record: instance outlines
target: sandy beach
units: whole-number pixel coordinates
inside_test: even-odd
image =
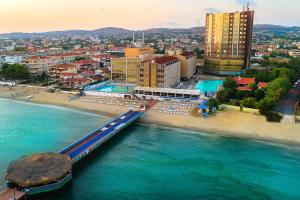
[[[242,137],[258,139],[283,143],[289,143],[300,144],[300,124],[272,123],[267,122],[263,116],[235,111],[221,111],[214,116],[210,116],[207,120],[199,117],[195,117],[191,115],[185,116],[163,114],[155,110],[151,109],[144,116],[140,121],[143,123],[159,124],[174,127],[191,129],[209,133],[228,135],[238,137]],[[58,92],[50,93],[41,88],[18,87],[20,86],[14,88],[0,87],[0,97],[5,98],[31,102],[36,103],[55,105],[64,106],[72,108],[84,110],[112,117],[116,116],[128,110],[128,107],[120,106],[114,106],[103,104],[87,102],[83,100],[88,97],[74,98],[75,95]]]

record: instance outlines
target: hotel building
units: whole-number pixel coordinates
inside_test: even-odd
[[[182,53],[177,55],[176,58],[180,61],[181,65],[181,72],[180,74],[181,78],[190,79],[196,72],[196,57],[194,52],[184,52]]]
[[[145,87],[160,88],[169,88],[175,85],[180,82],[180,61],[176,57],[172,56],[164,56],[155,58],[154,55],[148,54],[141,55],[134,53],[130,53],[131,57],[112,58],[111,65],[111,81],[118,83],[134,84]],[[124,53],[128,56],[130,54]]]
[[[154,53],[154,49],[152,48],[126,48],[124,49],[125,57],[116,58],[112,58],[111,61],[111,80],[118,83],[137,84],[139,83],[138,75],[139,75],[138,71],[141,66],[141,65],[145,65],[145,64],[144,60],[148,60],[153,57]]]
[[[111,79],[113,82],[122,83],[133,84],[137,84],[138,80],[138,69],[141,65],[142,64],[142,60],[140,58],[136,57],[130,57],[132,58],[126,57],[122,57],[118,58],[112,58],[111,65]]]
[[[126,48],[124,49],[125,57],[142,57],[140,56],[144,57],[154,55],[154,48],[148,47],[144,47],[146,48]]]
[[[48,73],[48,67],[53,64],[55,64],[50,62],[50,58],[47,56],[31,56],[24,59],[24,64],[27,66],[31,76],[35,76],[44,73]]]
[[[149,61],[145,61],[140,65],[139,70],[139,75],[138,73],[139,80],[138,84],[139,86],[156,88],[171,88],[180,82],[180,63],[178,59],[176,57],[172,56],[164,56],[162,57],[158,57],[154,59]]]
[[[249,9],[246,11],[230,13],[208,14],[206,16],[205,44],[205,64],[204,68],[206,72],[219,75],[236,75],[240,73],[250,65],[251,51],[252,35],[253,27],[254,11],[250,11]]]

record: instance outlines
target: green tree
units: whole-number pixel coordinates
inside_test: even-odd
[[[266,71],[257,71],[259,72],[255,73],[254,77],[256,78],[256,82],[269,82],[270,80],[268,74],[270,74]]]
[[[237,83],[231,78],[226,78],[225,82],[223,83],[223,87],[226,89],[230,89],[235,90],[237,87]]]
[[[276,52],[272,52],[270,55],[271,58],[276,58],[279,54]]]
[[[290,80],[286,77],[279,77],[281,78],[277,78],[269,84],[268,89],[267,87],[266,95],[263,99],[259,101],[258,106],[258,108],[260,112],[262,115],[266,115],[274,109],[276,105],[280,100],[285,93],[286,95],[286,93],[291,86]],[[274,116],[273,113],[272,116]]]
[[[241,101],[241,105],[244,107],[251,108],[255,108],[257,107],[257,103],[256,99],[252,97],[247,97],[249,98],[246,98]]]
[[[14,65],[5,64],[2,69],[2,73],[5,77],[6,79],[15,80],[20,80],[29,78],[29,72],[26,66],[19,64],[12,64]]]
[[[259,101],[265,97],[266,93],[264,89],[258,89],[256,90],[254,95],[257,101]]]
[[[229,102],[230,100],[230,95],[228,91],[229,90],[222,89],[224,90],[220,90],[217,94],[217,100],[221,103]]]
[[[210,98],[208,101],[207,105],[208,105],[210,111],[214,110],[212,109],[214,108],[218,109],[219,107],[219,105],[217,99],[213,98]]]
[[[75,61],[81,61],[87,59],[83,57],[77,57],[76,56]]]
[[[198,48],[194,49],[194,51],[195,53],[197,58],[200,59],[204,58],[204,52],[203,52],[199,50],[201,49]]]
[[[155,49],[155,54],[165,54],[165,49],[159,50],[161,49]]]
[[[289,60],[288,67],[294,70],[297,76],[297,78],[300,78],[299,74],[300,70],[300,58],[293,58]]]
[[[278,100],[286,93],[291,86],[291,84],[288,78],[278,78],[276,79],[270,83],[267,89],[267,96]]]
[[[282,120],[282,116],[275,112],[271,111],[272,112],[267,112],[266,117],[267,121],[272,122],[280,122]]]
[[[289,78],[291,80],[293,80],[295,75],[295,71],[293,69],[285,68],[276,68],[272,70],[272,73],[275,73],[277,79],[278,78],[282,77]]]
[[[14,50],[17,51],[25,51],[26,49],[26,47],[15,47]]]
[[[248,86],[253,90],[254,90],[258,89],[257,85],[255,84],[257,83],[253,83]]]
[[[267,115],[267,113],[271,111],[275,108],[277,102],[274,98],[268,97],[266,97],[260,101],[259,102],[257,106],[261,115]]]
[[[227,77],[223,84],[223,89],[217,93],[217,98],[219,102],[223,103],[225,102],[229,102],[231,98],[232,99],[235,98],[235,97],[237,90],[236,91],[237,86],[236,82],[231,78]]]
[[[262,56],[262,57],[264,61],[269,61],[269,56],[265,55]]]
[[[255,92],[253,91],[242,91],[238,90],[236,93],[235,98],[239,100],[241,100],[245,98],[251,97],[255,97]]]

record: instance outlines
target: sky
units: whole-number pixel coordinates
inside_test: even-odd
[[[163,27],[168,28],[184,28],[204,25],[205,21],[205,14],[209,12],[231,12],[241,10],[246,3],[250,1],[250,8],[255,10],[255,24],[273,24],[289,26],[300,26],[300,0],[201,0],[0,0],[0,33],[15,32],[38,32],[75,29],[90,30],[105,27],[118,27],[127,28],[135,30]]]

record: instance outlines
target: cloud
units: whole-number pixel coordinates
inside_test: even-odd
[[[258,3],[254,0],[235,0],[235,3],[239,5],[247,5],[249,2],[249,6],[251,6],[255,7],[257,4]]]
[[[204,11],[207,13],[218,13],[223,11],[221,10],[216,8],[210,7],[206,7],[208,8],[204,8]]]

